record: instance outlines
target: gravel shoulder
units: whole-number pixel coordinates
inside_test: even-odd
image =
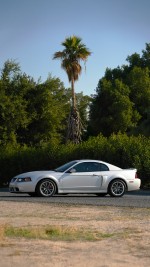
[[[45,203],[28,203],[24,202],[20,203],[16,202],[1,201],[0,210],[0,249],[1,267],[8,267],[12,266],[19,267],[26,267],[30,266],[35,267],[44,267],[48,266],[65,267],[84,266],[103,267],[119,267],[130,266],[143,267],[150,266],[150,209],[146,208],[104,207],[85,206]],[[3,227],[10,226],[17,228],[23,227],[28,228],[38,228],[52,226],[57,226],[68,227],[68,229],[89,230],[94,233],[98,232],[102,233],[102,238],[95,241],[73,240],[69,241],[59,240],[55,241],[49,240],[45,240],[38,238],[34,239],[30,239],[19,237],[8,237],[3,234]]]

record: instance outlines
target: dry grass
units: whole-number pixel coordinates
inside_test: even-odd
[[[0,241],[2,241],[4,239],[5,227],[6,226],[0,225]]]
[[[72,267],[89,266],[98,267],[103,266],[110,267],[124,267],[136,265],[136,267],[145,267],[150,265],[150,209],[146,209],[113,207],[102,207],[74,206],[51,204],[5,202],[1,202],[0,209],[0,245],[1,267],[9,267],[13,265],[20,267],[20,262],[22,262],[22,267],[32,266],[33,267],[40,267],[42,261],[42,267],[47,267],[51,261],[51,266],[58,267],[63,267],[67,266]]]

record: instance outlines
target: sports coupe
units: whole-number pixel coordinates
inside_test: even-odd
[[[10,182],[9,187],[9,191],[12,193],[27,193],[31,196],[48,197],[54,196],[56,194],[82,194],[80,193],[89,194],[95,194],[98,196],[104,196],[108,194],[113,197],[120,197],[124,195],[126,191],[131,191],[140,189],[141,181],[137,176],[137,169],[122,169],[118,167],[108,163],[102,161],[96,160],[75,160],[61,166],[54,170],[40,171],[36,171],[20,174],[14,177]]]

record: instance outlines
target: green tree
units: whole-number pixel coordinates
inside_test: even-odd
[[[0,145],[13,144],[19,144],[23,145],[26,144],[30,146],[36,146],[53,140],[56,142],[64,142],[64,133],[66,129],[68,114],[69,116],[70,101],[69,103],[68,93],[63,84],[58,78],[53,78],[50,75],[44,83],[36,82],[31,77],[21,73],[19,64],[12,61],[6,61],[2,70],[0,81]]]
[[[134,67],[131,71],[128,77],[128,83],[130,87],[130,100],[134,102],[134,106],[140,115],[141,118],[134,131],[134,133],[138,133],[143,134],[147,136],[149,136],[150,132],[150,122],[149,124],[150,118],[150,78],[149,74],[150,72],[147,66],[142,68],[138,67]]]
[[[134,111],[133,106],[134,106],[129,97],[130,90],[127,85],[123,84],[122,82],[117,79],[112,82],[104,78],[99,82],[99,86],[97,89],[98,94],[93,101],[90,112],[90,127],[93,134],[97,135],[101,132],[104,136],[109,136],[113,133],[123,132],[122,133],[127,131],[134,126],[135,126],[140,117],[138,113]]]
[[[136,108],[143,118],[147,117],[147,113],[149,109],[150,105],[150,82],[149,69],[147,68],[134,67],[130,73],[128,79],[128,83],[130,87],[130,97],[132,101],[134,101],[135,106]]]
[[[69,113],[69,109],[68,96],[66,95],[66,91],[63,84],[59,78],[54,78],[49,76],[45,82],[37,84],[32,88],[28,91],[25,97],[27,101],[27,105],[26,109],[31,120],[26,129],[21,128],[18,132],[18,139],[19,143],[25,143],[29,145],[34,146],[52,141],[58,142],[63,141],[64,137],[64,132],[66,128],[67,118]]]
[[[93,99],[90,111],[90,116],[89,129],[90,133],[97,134],[101,132],[107,136],[114,132],[116,134],[119,130],[122,132],[126,132],[129,134],[143,134],[149,136],[150,132],[150,64],[150,44],[146,44],[146,49],[142,51],[142,56],[136,53],[132,54],[133,55],[127,57],[128,65],[123,65],[123,66],[112,69],[107,68],[104,76],[99,82],[97,87],[96,94]]]
[[[143,65],[143,61],[138,53],[136,53],[132,54],[132,55],[127,57],[127,61],[129,62],[129,68],[130,70],[136,66],[138,67],[142,67]]]
[[[9,60],[4,63],[4,68],[3,66],[0,82],[0,143],[1,145],[5,145],[9,143],[14,144],[17,142],[17,131],[20,127],[24,128],[28,125],[29,119],[25,108],[26,104],[26,102],[22,97],[21,93],[18,89],[18,80],[20,76],[20,69],[19,64]]]
[[[72,95],[72,105],[70,114],[69,119],[68,127],[67,140],[71,140],[75,143],[79,143],[81,140],[81,123],[79,115],[76,104],[76,100],[75,93],[74,85],[75,81],[77,81],[81,72],[82,68],[80,64],[80,60],[81,61],[87,62],[86,61],[88,57],[91,53],[87,47],[82,43],[82,39],[76,36],[73,36],[66,38],[64,42],[62,42],[62,46],[64,47],[64,51],[59,51],[54,54],[53,59],[60,59],[61,61],[61,67],[66,71],[68,78],[69,82],[71,83]]]
[[[142,58],[144,67],[148,67],[150,71],[150,43],[146,43],[146,49],[144,50],[142,50]]]

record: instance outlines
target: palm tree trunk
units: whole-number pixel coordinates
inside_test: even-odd
[[[73,76],[71,81],[72,95],[72,103],[73,109],[76,109],[76,100],[75,93],[74,84],[74,80]]]
[[[71,81],[72,93],[72,105],[69,117],[68,124],[68,128],[66,141],[71,141],[76,144],[80,143],[81,142],[81,138],[82,126],[79,113],[76,106],[76,99],[74,87],[74,79],[73,77]]]
[[[81,141],[82,128],[83,128],[80,118],[79,111],[78,113],[77,109],[72,107],[70,113],[68,121],[68,128],[67,133],[66,142],[70,141],[76,144],[80,143]]]

